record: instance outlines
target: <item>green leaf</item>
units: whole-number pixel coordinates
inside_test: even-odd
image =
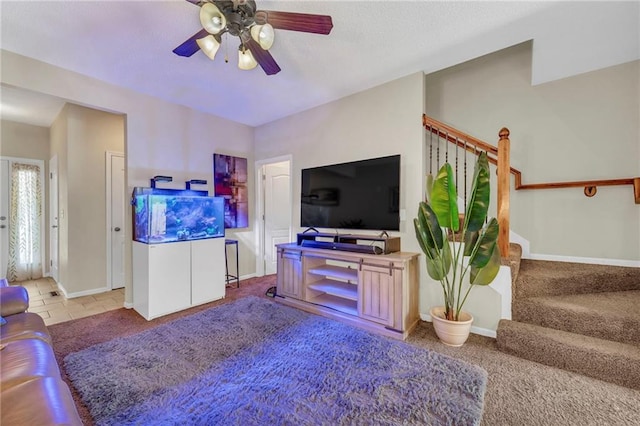
[[[470,196],[466,209],[465,220],[466,230],[472,232],[480,230],[484,224],[486,218],[490,200],[490,171],[486,152],[482,152],[478,158],[476,163]]]
[[[418,211],[418,218],[414,218],[414,228],[416,233],[416,237],[422,250],[426,256],[426,263],[429,276],[435,280],[442,280],[448,273],[451,267],[452,257],[449,244],[445,241],[442,229],[439,224],[436,216],[429,204],[421,201]]]
[[[441,226],[452,229],[456,233],[459,229],[459,220],[457,204],[457,196],[453,171],[449,163],[445,163],[439,171],[433,184],[431,195],[431,205],[436,215]]]
[[[449,272],[451,268],[452,260],[452,256],[450,246],[448,243],[445,243],[443,247],[435,257],[431,258],[427,257],[426,264],[429,275],[432,279],[441,281],[446,277]]]
[[[413,225],[415,225],[418,238],[422,240],[426,246],[432,249],[436,248],[441,249],[444,241],[443,233],[437,218],[430,205],[424,202],[420,202],[418,213],[418,223]]]
[[[426,187],[425,200],[429,202],[431,202],[431,194],[433,186],[434,181],[434,177],[430,172],[427,176],[426,181]]]
[[[495,248],[499,230],[498,221],[493,217],[482,231],[474,247],[473,251],[469,260],[469,264],[473,267],[482,268],[488,263],[493,253],[494,248]]]
[[[479,231],[473,231],[471,232],[467,231],[464,235],[464,256],[469,256],[471,255],[476,243],[479,236]]]
[[[500,269],[501,263],[500,252],[496,243],[488,263],[483,268],[471,267],[470,276],[470,281],[472,285],[488,285],[495,279]]]

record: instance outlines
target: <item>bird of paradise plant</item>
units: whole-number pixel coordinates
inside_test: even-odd
[[[426,257],[427,271],[431,278],[440,282],[443,290],[446,320],[458,321],[460,313],[472,288],[476,285],[488,285],[495,279],[500,267],[500,254],[497,241],[499,227],[496,218],[487,219],[490,194],[490,175],[487,155],[483,151],[476,162],[471,193],[464,215],[464,220],[462,224],[459,216],[457,194],[453,171],[450,163],[445,163],[440,169],[435,179],[427,183],[427,200],[420,203],[418,211],[418,217],[413,220],[417,239]],[[470,272],[469,286],[465,289],[463,285],[465,276]],[[448,239],[449,229],[454,238]],[[461,245],[455,242],[457,234]]]

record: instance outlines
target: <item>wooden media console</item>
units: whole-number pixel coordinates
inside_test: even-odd
[[[418,297],[418,253],[397,252],[388,254],[372,254],[307,247],[293,243],[278,245],[277,282],[277,301],[309,312],[340,320],[359,327],[391,337],[404,340],[417,324],[419,320]]]

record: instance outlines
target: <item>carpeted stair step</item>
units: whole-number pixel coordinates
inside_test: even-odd
[[[634,290],[640,290],[640,268],[564,262],[545,261],[522,259],[520,265],[517,284],[514,299],[519,299],[527,297],[549,296]]]
[[[497,332],[497,346],[503,352],[536,362],[574,372],[605,381],[634,389],[640,390],[640,348],[636,346],[543,327],[536,325],[507,320],[500,320]]]
[[[514,300],[513,305],[512,320],[594,337],[614,341],[640,346],[640,293],[639,289],[629,291],[607,292],[599,293],[533,297]]]

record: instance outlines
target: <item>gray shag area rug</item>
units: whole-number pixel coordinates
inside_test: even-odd
[[[328,425],[376,424],[477,425],[481,421],[487,373],[481,368],[447,356],[363,331],[347,325],[281,305],[272,301],[251,296],[179,319],[131,336],[116,339],[67,355],[64,359],[66,372],[98,425],[187,425],[235,424],[242,425]]]

